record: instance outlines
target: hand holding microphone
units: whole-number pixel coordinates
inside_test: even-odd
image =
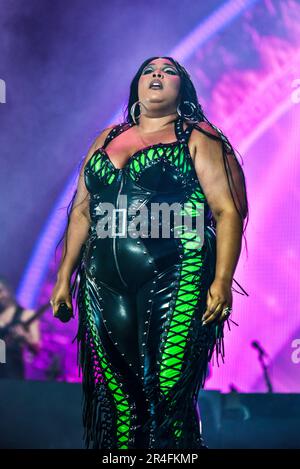
[[[51,298],[50,303],[52,307],[53,311],[53,316],[63,322],[67,322],[74,317],[69,284],[66,282],[58,281],[55,286]]]

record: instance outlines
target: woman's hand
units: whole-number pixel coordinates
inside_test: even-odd
[[[208,324],[216,320],[221,323],[229,317],[223,312],[226,307],[232,307],[232,299],[231,282],[220,279],[215,279],[208,290],[207,297],[207,307],[205,312],[202,318],[202,325]]]
[[[53,316],[56,317],[60,303],[66,303],[68,307],[73,312],[72,302],[71,298],[70,289],[70,281],[68,280],[57,280],[50,299],[50,302],[52,306],[53,312]]]

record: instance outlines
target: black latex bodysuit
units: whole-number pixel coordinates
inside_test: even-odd
[[[78,291],[79,327],[77,336],[80,355],[80,367],[83,373],[84,406],[83,413],[86,447],[116,449],[139,448],[200,448],[204,446],[201,434],[197,400],[199,389],[204,385],[208,364],[214,351],[223,356],[223,335],[224,323],[202,325],[201,318],[206,308],[207,290],[214,278],[216,256],[216,234],[209,207],[198,179],[188,147],[188,139],[194,127],[191,123],[184,131],[182,118],[175,120],[176,139],[173,143],[152,145],[140,150],[130,157],[123,169],[115,168],[105,149],[108,142],[131,127],[130,123],[119,124],[112,129],[102,147],[95,151],[85,168],[85,183],[90,195],[90,215],[92,222],[80,269],[80,281]],[[100,209],[101,203],[109,202],[119,209],[121,195],[127,195],[127,206],[140,207],[155,202],[180,203],[191,217],[204,216],[204,230],[202,238],[192,227],[178,237],[161,238],[120,236],[101,238],[97,236],[97,224],[103,215]],[[157,217],[151,218],[151,223],[159,224]]]

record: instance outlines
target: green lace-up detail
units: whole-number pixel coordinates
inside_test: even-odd
[[[91,337],[99,360],[99,365],[101,369],[102,379],[105,378],[107,385],[111,392],[115,403],[116,411],[116,421],[117,433],[118,449],[129,449],[128,445],[131,415],[130,406],[128,401],[110,367],[104,352],[98,333],[94,318],[92,312],[92,308],[90,302],[90,296],[87,285],[85,292],[84,299],[87,320]]]
[[[110,185],[114,182],[117,176],[115,171],[113,171],[109,163],[109,160],[103,154],[99,148],[94,154],[88,162],[86,167],[90,169],[93,173],[98,175],[101,180],[106,184]]]
[[[142,150],[135,155],[133,159],[129,161],[128,170],[129,175],[134,181],[144,170],[159,160],[164,159],[177,169],[183,174],[186,175],[192,171],[192,167],[185,154],[185,150],[183,145],[176,142],[176,145],[172,144],[165,144],[161,146],[155,145],[149,148]]]
[[[187,343],[189,331],[192,326],[192,320],[199,298],[199,294],[203,261],[203,253],[202,249],[203,241],[196,229],[183,225],[177,225],[178,234],[183,247],[183,257],[181,265],[179,285],[174,303],[172,315],[169,325],[168,332],[164,335],[165,339],[162,349],[159,378],[160,388],[164,394],[168,394],[169,389],[173,387],[182,374],[184,362],[184,355]],[[206,199],[200,190],[196,188],[182,208],[181,213],[182,216],[197,217],[203,217],[204,205],[202,202]],[[179,438],[182,432],[181,428],[182,422],[177,419],[173,424],[174,436]],[[172,407],[172,400],[170,404]]]

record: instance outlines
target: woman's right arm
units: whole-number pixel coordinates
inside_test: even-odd
[[[87,163],[97,148],[103,146],[105,139],[112,127],[104,129],[95,140],[89,149],[87,155],[84,160],[81,168],[77,186],[77,190],[73,205],[71,210],[68,227],[64,238],[64,242],[62,256],[58,270],[56,283],[51,296],[51,300],[54,316],[58,309],[60,303],[65,302],[71,310],[72,308],[72,303],[70,291],[70,283],[72,275],[78,262],[81,249],[87,238],[91,221],[89,213],[89,193],[85,185],[84,176],[84,170]]]

